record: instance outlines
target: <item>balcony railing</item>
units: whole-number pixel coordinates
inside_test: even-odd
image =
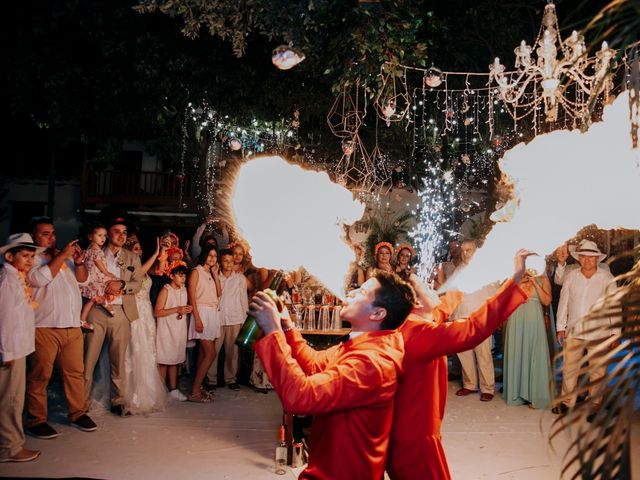
[[[192,176],[186,175],[180,180],[175,173],[155,172],[137,172],[110,170],[106,171],[91,171],[86,165],[83,172],[82,191],[82,197],[84,208],[96,207],[100,205],[113,204],[139,208],[148,207],[159,207],[171,211],[195,211],[195,187]]]

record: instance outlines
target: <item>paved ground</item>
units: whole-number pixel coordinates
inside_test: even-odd
[[[263,395],[243,386],[237,393],[225,388],[217,390],[215,404],[172,403],[166,411],[146,417],[118,418],[102,410],[91,414],[99,425],[99,430],[91,433],[82,432],[68,425],[59,397],[52,399],[53,425],[63,433],[54,440],[40,440],[28,437],[27,446],[42,450],[43,454],[37,461],[23,464],[0,464],[0,475],[8,477],[84,477],[110,479],[185,479],[198,478],[221,479],[269,479],[296,478],[296,472],[290,471],[284,477],[273,474],[273,455],[282,412],[277,396],[273,392]],[[443,432],[445,448],[454,479],[522,479],[559,478],[560,458],[549,449],[546,435],[553,415],[523,407],[507,407],[498,395],[492,402],[483,403],[475,396],[461,398],[453,395],[457,386],[450,383],[449,400]]]

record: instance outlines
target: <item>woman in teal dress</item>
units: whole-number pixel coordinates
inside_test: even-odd
[[[508,405],[519,405],[528,404],[533,408],[544,408],[551,402],[551,389],[550,378],[551,374],[550,357],[543,312],[543,308],[547,308],[551,301],[551,286],[547,276],[536,276],[535,272],[528,271],[520,285],[529,296],[529,300],[518,308],[508,319],[505,329],[505,344],[503,362],[503,397]]]

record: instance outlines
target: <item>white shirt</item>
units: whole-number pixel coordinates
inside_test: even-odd
[[[27,299],[22,281],[19,276],[19,272],[10,263],[6,263],[0,272],[0,362],[16,360],[25,357],[35,350],[35,317],[34,312]]]
[[[247,315],[248,307],[247,280],[245,276],[238,272],[232,272],[228,278],[222,273],[219,274],[220,285],[221,283],[222,295],[220,300],[221,322],[221,326],[227,326],[241,324],[245,321]]]
[[[566,263],[563,265],[557,264],[554,274],[554,283],[557,285],[563,285],[564,278],[567,273],[576,269],[580,269],[580,264],[572,264],[568,265]],[[597,265],[599,269],[601,269],[607,272],[611,272],[609,266],[605,263],[600,263]]]
[[[38,305],[35,311],[36,327],[62,328],[79,327],[82,304],[81,294],[75,275],[73,262],[69,258],[62,266],[54,278],[48,264],[48,260],[42,255],[36,255],[36,261],[38,265],[33,267],[28,274],[28,278],[33,286],[33,296]]]
[[[580,269],[571,270],[566,273],[560,296],[556,326],[557,331],[567,331],[568,336],[572,338],[587,340],[597,339],[619,333],[619,329],[606,329],[600,334],[593,332],[586,334],[582,332],[604,323],[611,325],[615,318],[606,318],[584,322],[578,321],[589,313],[592,309],[607,292],[615,288],[615,281],[612,274],[602,269],[598,268],[591,278],[586,278]]]
[[[107,270],[114,275],[119,279],[121,278],[121,269],[119,263],[119,258],[118,253],[114,255],[110,248],[106,247],[104,251],[105,255],[105,259]],[[108,303],[115,305],[122,305],[122,295],[117,295],[114,300],[113,300]]]

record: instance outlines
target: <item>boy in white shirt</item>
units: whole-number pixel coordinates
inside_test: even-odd
[[[238,360],[238,348],[235,341],[242,325],[247,315],[248,307],[248,280],[243,274],[234,271],[233,251],[229,249],[224,249],[219,252],[221,269],[220,279],[222,294],[220,301],[221,321],[221,328],[220,335],[215,341],[216,359],[208,371],[209,384],[216,385],[217,376],[218,354],[224,345],[225,352],[224,369],[224,380],[229,389],[236,390],[240,388],[237,382]]]
[[[34,312],[35,304],[31,296],[31,289],[26,280],[26,273],[32,268],[37,248],[29,234],[19,233],[10,236],[7,242],[0,250],[5,262],[4,266],[0,271],[0,462],[26,462],[36,459],[42,452],[24,448],[25,440],[22,422],[26,383],[26,356],[35,351],[35,317]]]

